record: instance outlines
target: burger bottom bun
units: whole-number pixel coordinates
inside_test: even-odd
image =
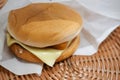
[[[37,57],[31,53],[27,50],[22,47],[18,44],[14,43],[16,44],[14,44],[10,46],[10,50],[18,57],[29,62],[37,63],[41,63],[44,61],[42,61]],[[61,61],[71,56],[76,50],[78,46],[80,41],[80,37],[78,36],[74,38],[70,44],[64,51],[61,55],[56,61],[57,62]],[[22,51],[22,53],[19,52]]]

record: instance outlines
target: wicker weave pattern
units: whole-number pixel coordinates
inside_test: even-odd
[[[4,6],[7,1],[8,0],[0,0],[0,9]]]
[[[39,76],[35,74],[19,76],[15,75],[1,67],[0,68],[0,80],[120,80],[120,27],[118,27],[115,31],[111,33],[111,34],[100,46],[98,51],[95,55],[89,56],[73,56],[67,59],[62,62],[58,63],[57,62],[53,68],[52,68],[45,65],[41,76]]]

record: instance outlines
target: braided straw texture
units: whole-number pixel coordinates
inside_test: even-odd
[[[107,39],[101,44],[97,53],[91,56],[73,56],[61,62],[55,64],[52,68],[45,65],[43,70],[41,76],[39,76],[35,74],[26,75],[20,76],[15,75],[5,69],[1,67],[0,68],[0,80],[120,80],[120,27],[117,28],[117,29],[113,31]]]
[[[8,0],[0,0],[0,9],[4,6],[7,1]]]

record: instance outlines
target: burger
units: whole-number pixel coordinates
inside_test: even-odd
[[[25,7],[18,9],[10,11],[8,19],[7,32],[7,44],[12,53],[16,55],[17,57],[30,62],[37,63],[44,63],[50,66],[53,66],[55,62],[58,62],[63,60],[69,57],[75,52],[78,47],[80,41],[80,37],[79,34],[81,30],[82,26],[82,19],[80,15],[68,6],[58,3],[34,3],[29,5],[28,5]]]

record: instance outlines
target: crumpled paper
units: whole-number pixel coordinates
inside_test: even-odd
[[[105,16],[120,20],[120,0],[101,0],[103,1],[99,0],[78,0],[79,2],[87,8],[95,12]]]
[[[95,12],[91,9],[90,9],[84,5],[83,4],[81,1],[77,0],[43,0],[8,0],[7,4],[0,10],[0,65],[7,69],[15,74],[20,75],[22,75],[34,73],[41,74],[41,72],[43,67],[42,65],[44,64],[35,64],[23,61],[23,60],[17,58],[11,53],[6,45],[6,41],[5,37],[7,22],[8,15],[10,10],[20,8],[32,3],[39,2],[59,2],[67,5],[74,9],[79,13],[80,13],[83,19],[83,28],[80,34],[81,39],[79,47],[74,54],[75,55],[91,55],[97,52],[99,46],[102,41],[104,41],[109,34],[120,25],[120,19],[116,19],[102,14],[99,14],[99,12]],[[87,1],[86,3],[88,4]]]

